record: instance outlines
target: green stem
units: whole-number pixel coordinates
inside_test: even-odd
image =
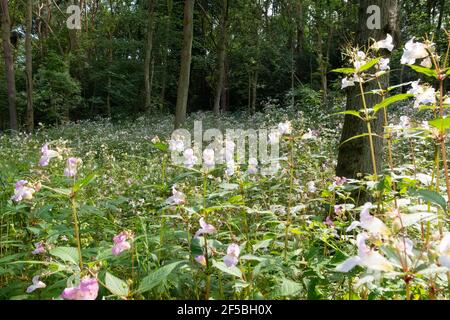
[[[77,212],[76,205],[76,196],[74,192],[71,197],[72,210],[74,226],[74,231],[77,244],[78,255],[79,259],[79,264],[81,270],[83,266],[81,246],[79,231],[79,225]]]

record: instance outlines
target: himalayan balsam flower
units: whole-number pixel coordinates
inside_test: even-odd
[[[82,160],[78,158],[71,157],[67,160],[66,167],[64,170],[64,175],[67,177],[73,177],[77,174],[78,166],[82,164]]]
[[[198,255],[200,256],[196,256],[195,259],[198,263],[204,266],[206,266],[206,259],[204,255]]]
[[[172,151],[183,152],[184,150],[184,141],[180,139],[177,136],[177,138],[169,140],[169,150]]]
[[[195,165],[197,161],[197,157],[194,154],[194,153],[193,149],[189,148],[183,151],[185,152],[183,154],[184,158],[184,164],[187,168],[191,168]]]
[[[439,257],[439,264],[444,267],[450,269],[450,233],[447,233],[443,238],[440,243],[439,248],[439,252],[440,256]]]
[[[199,223],[201,228],[198,230],[194,236],[196,238],[197,238],[204,234],[211,234],[216,232],[216,231],[215,227],[205,222],[203,216],[201,219],[200,217]]]
[[[234,160],[234,150],[236,145],[235,144],[232,140],[226,139],[225,142],[225,161],[228,162]]]
[[[399,124],[401,128],[406,129],[410,127],[410,118],[407,116],[401,116],[400,119],[400,124]]]
[[[45,246],[43,242],[41,241],[42,242],[38,242],[34,244],[35,248],[36,249],[32,251],[32,254],[35,255],[40,254],[45,252]]]
[[[371,215],[370,215],[369,211],[373,203],[368,202],[364,205],[360,215],[360,221],[353,221],[346,231],[348,232],[354,229],[359,226],[364,229],[373,234],[380,234],[385,235],[389,234],[389,231],[384,223],[379,219]]]
[[[411,83],[411,89],[406,93],[413,94],[414,94],[416,100],[415,101],[414,107],[417,108],[422,104],[435,104],[436,100],[436,93],[434,88],[420,85],[419,80]]]
[[[203,156],[204,166],[209,169],[214,167],[215,165],[215,154],[213,149],[208,149],[210,148],[203,150]]]
[[[335,205],[334,207],[334,211],[336,215],[340,215],[344,213],[345,209],[343,205]]]
[[[411,239],[407,238],[400,238],[402,239],[397,239],[394,244],[396,249],[403,255],[405,253],[409,256],[413,256],[413,242]]]
[[[236,266],[238,262],[238,258],[240,254],[240,249],[238,245],[233,243],[234,244],[230,244],[227,249],[227,255],[223,257],[224,263],[227,267],[231,267]]]
[[[365,242],[369,238],[366,233],[362,233],[357,236],[358,255],[349,258],[339,265],[334,269],[339,272],[347,272],[354,268],[354,267],[358,265],[370,269],[380,271],[393,271],[393,265],[384,257],[378,252],[369,248]]]
[[[130,237],[128,233],[124,231],[113,237],[113,240],[114,244],[112,248],[112,254],[116,256],[117,256],[124,251],[129,250],[131,247],[130,243],[127,241]]]
[[[258,170],[258,162],[256,158],[249,158],[248,163],[248,168],[247,170],[248,174],[257,174]]]
[[[225,170],[226,175],[231,176],[233,176],[235,172],[235,164],[233,160],[229,161],[228,160],[226,164],[227,166]]]
[[[23,200],[31,200],[33,197],[34,192],[35,194],[35,189],[27,186],[28,182],[28,181],[25,180],[21,180],[16,182],[15,186],[14,195],[11,199],[16,202],[19,202]]]
[[[380,71],[385,71],[390,70],[390,65],[389,67],[390,59],[388,58],[381,58],[377,65]]]
[[[324,224],[331,228],[334,228],[335,227],[333,222],[331,218],[328,216],[327,216],[324,222]]]
[[[358,51],[354,57],[353,59],[353,63],[354,67],[356,70],[358,72],[362,66],[366,64],[366,55],[364,52],[360,51]]]
[[[291,134],[292,130],[291,122],[289,121],[285,121],[287,122],[279,123],[278,126],[278,130],[281,135],[287,134],[287,135]]]
[[[44,288],[46,287],[46,284],[39,280],[39,276],[37,275],[32,278],[32,285],[29,286],[26,290],[27,293],[31,293],[37,289]]]
[[[387,34],[386,39],[375,42],[371,47],[377,50],[382,49],[386,49],[390,51],[392,51],[394,48],[393,39],[391,35],[389,34]]]
[[[81,279],[79,286],[64,289],[63,293],[61,295],[62,299],[75,300],[94,300],[97,298],[99,287],[97,279],[88,277]]]
[[[39,165],[43,167],[48,165],[50,160],[55,157],[59,157],[59,153],[57,151],[51,150],[48,148],[48,144],[46,143],[41,149],[41,157],[39,161]]]
[[[414,43],[414,38],[413,38],[405,44],[404,52],[401,59],[401,64],[407,64],[411,65],[415,63],[417,59],[421,59],[426,58],[429,56],[427,49],[429,46],[419,42]]]
[[[172,189],[172,193],[173,195],[169,197],[166,201],[167,204],[172,205],[180,205],[185,203],[186,202],[186,198],[184,194],[180,191],[176,190],[175,186],[173,186]]]
[[[353,86],[355,85],[354,80],[353,78],[348,78],[346,77],[342,79],[341,88],[342,89],[344,89],[348,87]]]

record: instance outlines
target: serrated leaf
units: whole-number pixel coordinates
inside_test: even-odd
[[[151,143],[151,146],[159,150],[164,152],[168,150],[168,145],[161,142],[157,142],[155,143]]]
[[[447,210],[447,203],[445,199],[439,193],[432,191],[424,189],[418,190],[413,189],[411,192],[412,195],[418,196],[424,200],[428,202],[431,202],[438,205],[445,211]]]
[[[80,180],[75,183],[73,187],[73,191],[76,192],[83,188],[84,187],[89,184],[96,178],[96,174],[95,173],[91,173],[83,179]]]
[[[357,117],[362,120],[364,120],[360,115],[360,113],[358,111],[354,110],[348,110],[346,111],[339,112],[337,113],[332,114],[335,115],[351,115]]]
[[[371,68],[378,63],[381,59],[381,57],[379,57],[371,60],[362,66],[360,67],[359,72],[362,72],[367,70]]]
[[[387,107],[393,103],[403,100],[407,99],[414,96],[413,94],[398,94],[393,96],[392,96],[385,99],[380,103],[375,105],[373,108],[374,112],[378,112],[381,109]]]
[[[279,293],[277,293],[281,296],[294,296],[299,294],[302,289],[302,286],[298,283],[286,278],[284,278],[279,288]]]
[[[429,124],[430,125],[440,130],[445,130],[449,128],[450,128],[450,117],[446,117],[448,118],[439,118],[432,120],[428,122]]]
[[[69,262],[70,262],[76,265],[79,263],[79,259],[78,252],[77,248],[71,247],[55,247],[49,251],[50,254],[64,261]]]
[[[179,261],[166,265],[151,273],[142,279],[140,284],[139,287],[138,292],[142,293],[150,290],[164,282],[173,271],[176,267],[177,267],[182,263],[184,263],[184,261]]]
[[[337,69],[331,70],[331,72],[339,73],[350,74],[355,73],[356,71],[356,69],[352,68],[339,68]]]
[[[361,135],[354,136],[346,140],[339,145],[342,145],[352,140],[365,137],[365,136],[369,136],[368,132],[363,134],[359,134]],[[372,133],[372,136],[379,137],[377,134]]]
[[[240,270],[236,266],[228,267],[222,262],[220,262],[213,260],[212,262],[213,266],[225,273],[235,276],[239,278],[242,278],[242,274]]]
[[[433,69],[429,69],[421,66],[415,65],[407,65],[415,71],[437,79],[438,77],[437,72]]]
[[[108,289],[115,295],[119,296],[124,297],[128,296],[129,292],[129,288],[126,282],[116,277],[108,272],[106,272],[105,279],[105,284]]]

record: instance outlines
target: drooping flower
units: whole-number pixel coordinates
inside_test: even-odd
[[[166,201],[167,204],[172,205],[180,205],[185,203],[186,202],[186,198],[184,194],[180,191],[176,190],[176,186],[173,186],[172,189],[172,196],[169,197]]]
[[[397,239],[394,244],[396,249],[403,254],[404,253],[409,256],[413,256],[413,245],[414,245],[412,240],[408,238],[400,238],[402,239]]]
[[[439,260],[439,264],[444,267],[450,269],[450,233],[447,233],[443,238],[440,243],[439,246],[439,255],[440,253]]]
[[[378,218],[370,215],[369,211],[373,203],[367,202],[363,207],[360,216],[360,221],[353,221],[346,231],[348,232],[354,229],[359,226],[364,229],[373,234],[378,234],[385,235],[389,234],[389,231],[385,224]]]
[[[62,299],[75,300],[94,300],[97,298],[99,287],[97,279],[95,278],[86,277],[81,280],[79,285],[75,287],[66,288],[61,295]]]
[[[35,194],[35,189],[31,187],[27,186],[29,181],[25,180],[21,180],[16,182],[15,187],[14,194],[11,199],[16,202],[19,202],[23,200],[31,200],[33,197],[34,192]]]
[[[184,164],[187,168],[191,168],[195,165],[197,161],[197,157],[194,154],[194,153],[193,149],[189,148],[183,151],[185,152],[183,154],[184,158]]]
[[[236,266],[238,262],[238,258],[240,254],[240,249],[238,245],[234,243],[232,244],[230,244],[227,249],[227,255],[223,257],[224,262],[227,267],[231,267]]]
[[[406,93],[413,94],[414,94],[415,98],[415,102],[414,107],[417,108],[422,104],[435,104],[436,102],[436,93],[434,88],[420,85],[419,80],[411,83],[412,88]]]
[[[117,235],[113,237],[113,240],[114,244],[112,248],[112,254],[116,256],[117,256],[124,251],[128,250],[131,248],[131,244],[127,241],[130,237],[129,233],[125,231],[123,231]]]
[[[31,293],[37,289],[44,288],[46,287],[46,284],[43,282],[39,280],[39,275],[37,275],[32,278],[32,283],[26,290],[27,293]]]
[[[393,265],[384,257],[378,252],[370,248],[366,245],[366,241],[369,237],[366,233],[362,233],[357,236],[358,255],[350,257],[342,263],[337,266],[335,270],[339,272],[347,272],[354,268],[354,267],[358,265],[370,269],[378,271],[393,271]]]
[[[324,222],[324,224],[331,228],[334,228],[335,227],[333,222],[331,218],[328,216],[327,216]]]
[[[35,247],[35,250],[32,251],[32,254],[35,255],[40,254],[45,252],[45,246],[43,242],[41,241],[34,244]]]
[[[415,63],[417,59],[421,59],[426,58],[429,56],[429,51],[428,53],[427,49],[429,46],[419,42],[414,43],[414,36],[412,39],[408,41],[405,45],[404,52],[401,59],[401,64],[407,64],[411,65]]]
[[[213,149],[208,149],[210,148],[203,150],[203,156],[204,166],[209,169],[214,167],[215,165],[215,153]]]
[[[184,151],[184,141],[178,137],[176,137],[169,140],[169,150],[172,151],[180,152]]]
[[[389,67],[390,59],[388,58],[381,58],[377,65],[380,71],[385,71],[390,70],[390,65]]]
[[[317,189],[315,185],[315,181],[309,181],[307,184],[308,192],[313,193],[314,193],[318,190]]]
[[[286,122],[279,123],[278,126],[278,130],[281,135],[288,134],[288,135],[291,134],[292,130],[292,126],[290,121],[284,121]]]
[[[43,167],[48,165],[50,160],[55,157],[59,157],[59,153],[57,151],[51,150],[48,147],[48,143],[45,143],[41,149],[41,157],[39,161],[39,165]]]
[[[227,166],[225,170],[226,175],[231,176],[233,176],[235,172],[235,164],[233,160],[230,160],[229,162],[228,160],[226,164]]]
[[[390,34],[387,34],[386,38],[383,40],[378,41],[373,44],[372,47],[373,48],[377,50],[382,49],[384,49],[383,48],[388,50],[391,51],[394,49],[393,38]]]
[[[205,222],[203,216],[201,219],[200,217],[199,223],[201,228],[198,230],[194,236],[196,238],[197,238],[204,234],[211,234],[216,232],[216,230],[214,226]]]
[[[64,175],[67,177],[73,177],[77,174],[78,166],[80,166],[82,164],[82,160],[78,158],[72,157],[71,157],[67,160],[66,167],[64,170]]]
[[[248,174],[257,174],[258,172],[258,163],[257,159],[252,157],[253,158],[249,158],[248,162],[248,166],[247,170]]]
[[[345,177],[340,177],[336,176],[334,179],[334,185],[336,186],[340,186],[346,183],[347,182],[347,178]]]
[[[341,85],[341,89],[344,89],[348,87],[356,85],[355,84],[354,80],[355,79],[351,78],[344,77],[342,80]]]
[[[345,209],[343,205],[335,205],[334,207],[334,211],[336,215],[342,215],[340,214],[344,213]]]
[[[204,266],[206,266],[206,259],[204,255],[198,255],[200,256],[196,256],[195,259],[198,263]]]

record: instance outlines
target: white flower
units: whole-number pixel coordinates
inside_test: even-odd
[[[390,70],[390,65],[389,67],[390,59],[388,58],[381,58],[379,62],[378,63],[378,68],[382,71]]]
[[[308,132],[302,135],[301,139],[306,140],[315,139],[316,137],[310,128],[309,130],[308,128]]]
[[[11,199],[16,202],[19,202],[23,200],[31,200],[36,190],[35,189],[28,186],[28,181],[24,180],[21,180],[16,182],[15,187],[14,194],[12,198]]]
[[[366,233],[362,233],[357,236],[358,255],[350,257],[342,263],[337,266],[335,270],[339,272],[347,272],[354,268],[354,267],[358,265],[370,269],[380,271],[393,271],[393,265],[384,257],[378,252],[371,249],[366,245],[365,241],[369,238]]]
[[[412,88],[407,92],[407,93],[416,95],[415,96],[415,102],[414,107],[417,108],[422,104],[435,104],[436,102],[436,92],[434,88],[419,85],[419,81],[416,81],[411,83]]]
[[[345,77],[345,78],[342,79],[341,89],[344,89],[348,87],[353,86],[355,85],[354,80],[355,79]]]
[[[283,123],[279,123],[278,126],[279,133],[282,135],[287,134],[291,134],[292,130],[291,122],[289,121],[287,121]]]
[[[416,59],[422,59],[428,57],[429,54],[427,50],[428,46],[422,43],[418,42],[414,43],[414,38],[413,38],[405,44],[404,52],[402,57],[401,60],[401,64],[409,64],[411,65],[415,63]]]
[[[175,151],[180,152],[184,151],[184,141],[179,139],[177,136],[175,139],[173,139],[169,140],[169,150],[171,151]]]
[[[197,161],[197,157],[194,154],[194,153],[193,149],[189,148],[185,150],[184,150],[183,154],[185,161],[184,159],[184,164],[187,168],[191,168],[195,165]]]
[[[236,266],[238,262],[238,258],[240,254],[240,249],[238,245],[233,243],[234,244],[229,245],[227,249],[227,254],[223,259],[226,266],[229,267]]]
[[[169,197],[166,201],[167,204],[172,205],[177,205],[184,204],[186,200],[185,196],[182,192],[178,191],[177,191],[175,186],[173,186],[172,189],[172,193],[173,195]]]
[[[450,233],[446,233],[446,234],[441,241],[439,247],[439,254],[440,252],[439,260],[439,264],[442,266],[450,269]]]
[[[400,127],[404,129],[409,128],[410,124],[410,118],[407,116],[401,116],[400,119]]]
[[[201,228],[198,230],[194,236],[196,238],[197,238],[204,234],[211,234],[215,232],[216,232],[216,230],[214,226],[205,222],[203,216],[201,219],[200,217],[199,223]]]
[[[309,181],[307,184],[308,192],[313,193],[314,193],[318,190],[317,189],[315,185],[315,182],[313,181]]]
[[[373,234],[380,234],[385,235],[389,234],[389,231],[384,223],[379,219],[371,215],[370,215],[369,211],[373,203],[367,202],[363,207],[360,216],[360,221],[353,221],[346,231],[348,232],[354,229],[359,226],[364,229]]]
[[[258,162],[256,158],[249,158],[248,165],[247,173],[248,172],[250,174],[256,174],[258,171]]]
[[[359,50],[356,54],[356,55],[354,58],[353,64],[357,72],[358,72],[361,67],[366,64],[366,55],[364,52],[360,51]]]
[[[422,184],[426,186],[430,186],[432,181],[432,177],[429,175],[424,174],[420,173],[419,172],[416,176],[417,180],[421,182]]]
[[[41,157],[39,161],[39,165],[44,167],[48,165],[50,160],[53,158],[58,157],[60,157],[59,153],[57,151],[51,150],[48,147],[48,143],[46,143],[41,149]]]
[[[431,68],[432,66],[432,61],[430,57],[428,57],[426,58],[422,61],[420,65],[426,68]]]
[[[450,96],[446,98],[443,102],[444,105],[450,105]]]
[[[204,166],[207,168],[213,168],[215,165],[215,159],[214,150],[208,148],[203,151],[203,156]]]
[[[225,160],[228,162],[233,160],[234,159],[234,155],[235,143],[231,140],[227,139],[226,141],[225,139]]]
[[[227,168],[225,169],[225,173],[229,176],[233,176],[235,172],[235,164],[233,160],[229,161],[227,161]]]
[[[400,251],[401,253],[405,253],[409,256],[413,256],[414,255],[412,249],[413,251],[413,243],[411,239],[407,238],[400,238],[402,239],[397,239],[395,242],[395,246],[399,252]]]
[[[373,48],[378,50],[383,48],[388,50],[391,51],[394,49],[393,39],[391,35],[389,34],[387,34],[386,39],[378,41],[372,45]]]
[[[34,276],[32,279],[32,285],[29,286],[26,290],[27,293],[31,293],[37,289],[41,288],[45,288],[46,286],[46,284],[39,280],[39,276]]]

